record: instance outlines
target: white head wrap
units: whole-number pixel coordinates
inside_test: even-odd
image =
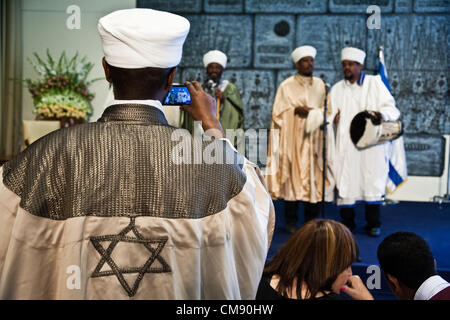
[[[296,63],[301,59],[305,57],[310,56],[314,59],[316,55],[316,50],[315,48],[311,46],[305,45],[306,46],[301,46],[297,48],[291,53],[291,57],[294,62],[295,63]]]
[[[361,64],[364,64],[365,56],[366,58],[366,53],[363,51],[359,49],[352,47],[347,47],[341,50],[341,61],[346,60],[355,61]]]
[[[102,42],[103,49],[106,61],[112,66],[129,69],[150,67],[163,68],[173,67],[178,65],[182,56],[182,47],[190,28],[190,24],[188,20],[180,16],[166,12],[149,9],[126,9],[113,12],[101,18],[98,23],[98,29]]]
[[[224,69],[226,68],[227,60],[227,56],[222,52],[218,50],[214,50],[207,52],[203,57],[203,63],[205,68],[211,63],[217,63],[221,65]]]

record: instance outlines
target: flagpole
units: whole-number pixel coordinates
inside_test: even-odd
[[[322,184],[322,193],[321,214],[321,218],[324,219],[325,217],[325,194],[326,172],[327,172],[326,168],[327,150],[326,146],[327,128],[327,100],[328,88],[329,84],[325,82],[325,98],[324,102],[323,127],[323,149],[322,153],[323,157],[323,163]]]

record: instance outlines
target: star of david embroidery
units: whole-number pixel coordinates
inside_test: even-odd
[[[118,279],[120,283],[130,297],[135,295],[141,281],[146,273],[160,273],[171,272],[171,268],[160,255],[168,239],[167,237],[151,239],[146,239],[140,234],[136,228],[134,218],[131,218],[130,224],[117,235],[107,235],[91,237],[90,240],[95,248],[102,257],[91,276],[92,278],[110,276],[115,275]],[[144,246],[150,252],[150,256],[143,266],[119,268],[111,257],[111,254],[116,246],[120,242],[136,243]],[[124,278],[123,274],[131,274],[136,272],[138,275],[133,285],[131,287]],[[106,250],[100,243],[107,241],[110,243]],[[105,263],[110,266],[110,270],[101,271]],[[160,263],[161,267],[151,267],[156,260]],[[126,235],[131,232],[136,236],[134,237]]]

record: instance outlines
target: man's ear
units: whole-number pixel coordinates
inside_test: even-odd
[[[173,82],[174,77],[177,69],[175,66],[169,73],[168,78],[165,89],[168,91],[171,89]]]
[[[390,283],[392,287],[395,291],[398,291],[400,288],[398,279],[393,276],[389,274],[386,274],[387,279]]]
[[[105,59],[105,57],[103,57],[102,61],[103,69],[104,67],[105,76],[106,80],[111,83],[112,81],[112,80],[110,76],[110,71]]]

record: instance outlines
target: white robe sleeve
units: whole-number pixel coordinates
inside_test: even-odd
[[[2,273],[8,249],[10,243],[11,235],[14,224],[19,206],[20,200],[19,196],[18,196],[7,188],[6,187],[3,182],[3,169],[4,168],[0,167],[0,285],[1,283]]]
[[[377,106],[378,110],[382,115],[384,121],[393,121],[397,120],[400,116],[400,111],[396,107],[394,98],[384,84],[379,76],[376,76],[374,81],[377,98]]]
[[[257,290],[263,271],[268,251],[270,247],[274,231],[275,221],[275,212],[273,203],[271,198],[264,178],[258,166],[245,159],[242,171],[243,170],[246,176],[246,182],[241,192],[227,203],[227,210],[231,211],[232,221],[232,234],[233,258],[235,263],[241,299],[254,299],[256,295]],[[222,139],[227,141],[232,148],[232,146],[228,139]]]

